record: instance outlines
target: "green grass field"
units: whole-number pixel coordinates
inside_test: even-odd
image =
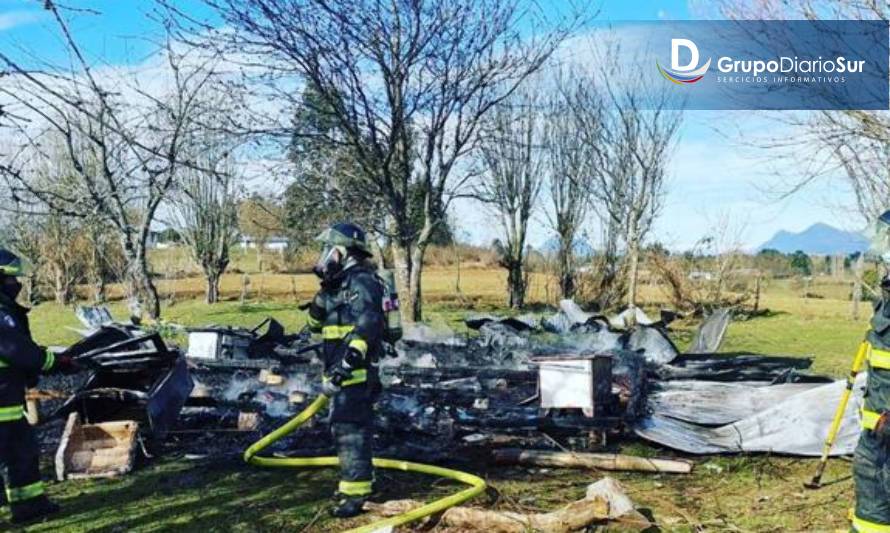
[[[168,456],[154,460],[133,474],[117,480],[53,483],[48,490],[65,508],[59,519],[32,527],[27,531],[333,531],[360,524],[367,518],[344,522],[331,521],[323,512],[337,479],[332,470],[305,471],[263,470],[244,466],[238,457],[192,461]],[[816,468],[816,460],[758,455],[696,458],[696,470],[689,476],[609,474],[621,481],[634,501],[665,531],[819,531],[844,529],[853,494],[849,461],[832,459],[824,479],[830,484],[815,492],[801,487]],[[814,371],[839,376],[846,372],[854,351],[866,328],[871,306],[862,303],[859,320],[852,320],[847,284],[819,282],[808,289],[824,297],[805,299],[787,282],[773,282],[767,287],[760,306],[771,311],[763,316],[731,325],[723,350],[814,357]],[[200,291],[200,281],[188,278],[162,287],[167,294],[176,294],[164,311],[164,321],[189,325],[218,324],[252,325],[272,315],[292,330],[301,327],[305,318],[293,302],[312,294],[312,277],[267,275],[262,303],[255,292],[246,306],[237,301],[240,276],[230,276],[224,283],[224,301],[211,307],[193,299]],[[551,510],[583,496],[586,486],[605,475],[598,472],[492,467],[479,463],[475,472],[485,476],[498,495],[478,498],[476,505],[523,511]],[[454,270],[435,270],[426,276],[427,321],[460,329],[465,309],[498,310],[503,296],[503,273],[489,270],[463,270],[458,292]],[[66,344],[78,338],[69,328],[78,325],[71,310],[44,303],[31,313],[36,339],[46,344]],[[456,488],[426,477],[380,472],[386,487],[384,497],[428,499]],[[668,451],[631,441],[614,444],[614,450],[637,455],[673,455]],[[532,301],[552,301],[547,280],[535,277],[532,282]],[[689,341],[695,322],[683,321],[676,325],[674,337],[681,346]],[[665,304],[657,288],[647,287],[645,295],[652,310]],[[123,317],[123,305],[114,303],[112,312]]]

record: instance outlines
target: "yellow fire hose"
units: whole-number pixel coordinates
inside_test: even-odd
[[[399,460],[379,458],[373,458],[374,467],[422,473],[452,479],[471,486],[454,494],[427,504],[403,514],[350,530],[347,533],[370,533],[396,527],[442,511],[471,499],[481,493],[486,487],[485,481],[475,475],[451,469]],[[282,438],[295,431],[328,403],[329,398],[322,394],[317,398],[303,411],[279,428],[265,436],[248,448],[244,454],[244,460],[251,465],[278,468],[339,466],[339,461],[337,456],[280,458],[258,456],[257,454]]]
[[[859,346],[858,350],[854,359],[853,365],[846,381],[846,386],[835,412],[834,417],[828,435],[824,444],[819,466],[815,475],[809,482],[804,484],[805,488],[816,489],[821,488],[821,479],[827,464],[828,458],[843,420],[848,402],[855,384],[856,378],[862,367],[868,355],[869,345],[868,341],[862,341]]]

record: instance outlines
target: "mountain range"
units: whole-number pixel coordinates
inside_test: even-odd
[[[841,254],[846,255],[857,252],[863,252],[867,250],[870,244],[868,239],[863,234],[856,232],[844,231],[823,223],[817,223],[798,233],[794,233],[782,230],[778,232],[770,239],[758,247],[758,251],[765,249],[774,249],[784,253],[791,253],[800,250],[808,254],[821,255],[834,255]]]

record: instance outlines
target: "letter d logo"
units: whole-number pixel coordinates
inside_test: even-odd
[[[661,73],[665,78],[674,83],[679,85],[695,83],[703,78],[710,65],[711,61],[710,57],[703,66],[696,68],[700,59],[698,47],[694,42],[688,39],[679,38],[671,39],[671,69],[661,67],[656,58],[656,63]],[[690,56],[689,62],[684,65],[680,64],[680,48],[685,48],[689,50]]]
[[[699,52],[697,47],[694,42],[688,39],[671,39],[671,67],[672,69],[680,72],[693,70],[698,63],[699,59]],[[680,47],[684,47],[688,49],[691,55],[689,63],[685,65],[680,65],[679,61],[680,57]]]

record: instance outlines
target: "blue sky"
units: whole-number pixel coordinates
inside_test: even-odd
[[[768,156],[724,137],[728,124],[749,131],[777,126],[758,114],[720,111],[687,111],[679,145],[671,163],[669,188],[663,213],[652,237],[675,249],[685,249],[707,233],[721,219],[732,218],[740,243],[751,249],[781,229],[799,231],[816,222],[825,222],[850,231],[860,229],[865,222],[847,215],[852,199],[841,179],[825,179],[784,200],[765,191],[778,187],[779,180],[765,162]],[[64,4],[87,10],[73,19],[72,29],[92,62],[116,65],[132,65],[142,62],[156,50],[157,25],[148,18],[154,3],[148,0],[67,0]],[[5,52],[24,60],[36,56],[63,63],[68,60],[46,13],[41,10],[42,0],[0,0],[0,46]],[[702,11],[683,1],[653,1],[604,0],[600,6],[597,24],[639,20],[692,19]],[[462,221],[463,233],[475,242],[486,243],[496,236],[496,228],[476,205],[457,204],[455,218]],[[540,223],[535,223],[530,236],[532,245],[540,245],[551,237],[540,216]],[[778,172],[781,177],[792,180],[800,171],[787,162]],[[181,0],[198,16],[208,16],[197,0]],[[560,0],[551,0],[554,7],[566,5]],[[91,9],[102,14],[90,14]]]

